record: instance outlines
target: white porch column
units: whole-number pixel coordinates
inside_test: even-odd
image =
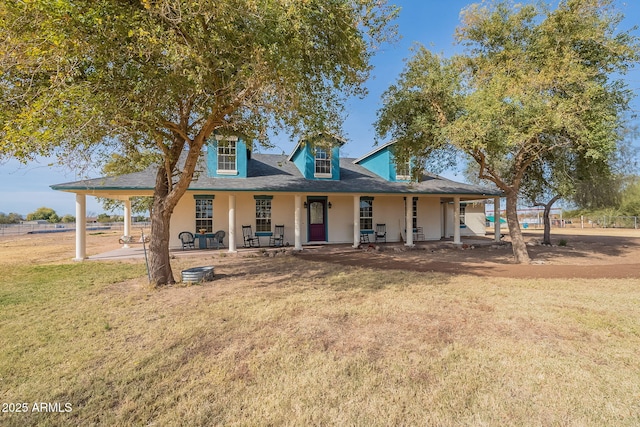
[[[454,222],[453,226],[454,232],[454,239],[453,244],[461,244],[460,231],[460,197],[455,195],[454,200]]]
[[[501,236],[500,229],[500,197],[495,197],[494,200],[494,241],[496,242],[500,242],[500,234]]]
[[[86,253],[86,195],[82,194],[76,194],[76,255],[74,259],[76,261],[81,261],[87,258]]]
[[[237,252],[236,243],[235,233],[236,227],[236,212],[235,214],[236,206],[236,196],[230,193],[229,198],[229,251],[227,252],[233,253]]]
[[[354,228],[353,237],[353,248],[358,248],[360,244],[360,195],[354,195],[353,202],[354,200],[353,211],[353,230]]]
[[[294,204],[294,250],[302,250],[301,226],[302,214],[302,197],[298,194],[296,194]]]
[[[405,219],[406,229],[405,233],[406,235],[406,239],[405,246],[414,247],[413,236],[413,198],[409,196],[405,198]]]
[[[448,202],[444,201],[441,203],[442,213],[442,231],[443,229],[442,237],[445,238],[445,239],[449,237],[448,232]]]
[[[126,199],[125,201],[124,199],[124,233],[122,233],[126,236],[131,236],[131,201],[130,199]],[[122,246],[125,248],[130,248],[129,244],[126,243]]]

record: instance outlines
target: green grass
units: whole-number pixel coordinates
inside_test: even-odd
[[[640,425],[640,284],[638,280],[511,280],[351,268],[303,261],[296,258],[246,259],[227,257],[215,260],[217,280],[197,286],[150,290],[144,283],[144,270],[140,265],[87,263],[14,268],[0,288],[0,389],[3,402],[70,402],[74,408],[70,414],[0,414],[1,425],[444,425]],[[175,271],[192,265],[180,259]]]

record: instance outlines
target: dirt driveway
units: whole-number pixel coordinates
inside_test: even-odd
[[[525,235],[533,265],[513,265],[511,248],[508,240],[500,245],[493,244],[492,235],[484,239],[463,240],[464,246],[457,248],[450,242],[421,242],[412,250],[408,250],[400,243],[381,244],[379,250],[372,248],[354,249],[349,245],[306,246],[297,256],[310,261],[323,261],[337,264],[372,268],[406,270],[455,274],[467,274],[486,277],[539,278],[640,278],[640,230],[604,229],[553,229],[552,240],[556,243],[563,239],[567,242],[566,246],[547,247],[534,244],[541,240],[542,231],[528,231]],[[53,234],[14,236],[0,236],[0,264],[70,262],[74,254],[75,233],[55,233]],[[90,233],[87,240],[87,249],[90,254],[97,254],[121,247],[118,243],[118,231]],[[187,255],[191,258],[207,260],[224,256],[224,263],[242,263],[245,256],[255,257],[258,250],[239,249],[237,256],[228,256],[227,250],[213,251],[197,251],[179,255]]]
[[[463,241],[463,246],[455,248],[450,242],[420,243],[412,250],[406,250],[403,246],[396,244],[379,245],[380,250],[367,246],[359,250],[343,246],[330,248],[324,247],[305,249],[299,256],[309,260],[329,262],[338,264],[374,268],[465,274],[487,277],[539,278],[640,278],[640,230],[602,229],[566,229],[553,231],[552,242],[566,241],[566,246],[542,246],[538,244],[542,236],[541,231],[531,231],[524,234],[533,263],[529,265],[513,264],[511,248],[508,240],[500,245],[492,244],[491,239]]]

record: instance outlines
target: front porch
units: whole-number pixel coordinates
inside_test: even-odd
[[[195,218],[195,228],[202,226],[202,219],[196,216],[198,210],[196,202],[206,199],[210,205],[207,209],[208,219],[207,233],[222,230],[226,235],[224,242],[226,252],[232,254],[246,249],[242,247],[243,235],[241,229],[247,224],[254,226],[254,234],[258,236],[278,224],[285,224],[283,244],[290,244],[292,249],[299,250],[315,245],[350,244],[352,248],[358,248],[363,242],[362,233],[372,233],[379,224],[386,224],[386,241],[409,247],[415,246],[414,233],[406,231],[406,224],[412,224],[414,229],[424,227],[423,240],[438,242],[441,237],[451,237],[453,244],[463,244],[465,218],[461,214],[461,202],[472,199],[468,196],[416,195],[387,195],[365,196],[361,194],[336,194],[330,195],[292,194],[261,195],[250,193],[222,193],[184,197],[174,212],[171,224],[171,239],[177,239],[179,232],[186,231],[193,232]],[[76,260],[86,259],[86,194],[78,193],[76,197]],[[119,196],[124,202],[124,234],[130,236],[132,231],[131,216],[131,204],[127,196]],[[108,256],[117,257],[143,256],[142,248],[137,245],[124,244],[123,249]],[[266,230],[258,227],[266,220],[257,213],[257,204],[268,206],[268,221]],[[484,207],[480,217],[474,219],[485,233]],[[175,255],[182,252],[174,250],[181,244],[172,240],[170,247]],[[471,215],[467,206],[467,225]],[[500,203],[497,196],[494,203]]]
[[[303,246],[305,252],[308,252],[311,257],[313,253],[322,254],[331,254],[349,252],[403,252],[408,250],[425,251],[434,251],[443,249],[456,248],[463,249],[484,247],[493,245],[497,242],[491,234],[485,237],[462,237],[460,243],[456,243],[452,238],[442,239],[438,241],[432,241],[416,242],[412,247],[408,247],[402,242],[398,242],[361,244],[359,248],[354,248],[351,244],[311,243]],[[229,254],[227,248],[215,249],[208,249],[186,250],[174,249],[170,250],[170,257],[175,258],[217,257],[230,256],[244,257],[259,256],[276,256],[280,254],[290,255],[297,250],[292,246],[286,247],[238,248],[233,254]],[[119,248],[89,256],[86,260],[93,261],[144,260],[145,256],[142,244],[137,246]]]

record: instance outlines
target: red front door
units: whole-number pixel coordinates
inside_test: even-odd
[[[308,204],[308,213],[309,235],[309,241],[326,241],[326,223],[325,219],[326,215],[326,199],[309,199]]]

